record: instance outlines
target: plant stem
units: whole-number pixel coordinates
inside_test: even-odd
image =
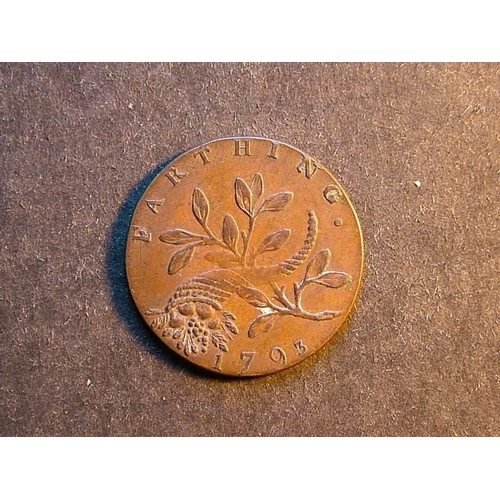
[[[191,245],[194,246],[206,246],[215,245],[220,247],[231,252],[239,259],[240,259],[240,255],[222,241],[213,235],[208,237],[203,237],[205,236],[200,235],[203,239],[200,241],[193,244]]]
[[[284,286],[282,290],[275,282],[272,282],[271,285],[272,288],[275,293],[275,299],[288,309],[292,309],[295,307],[294,306],[290,301],[286,295],[284,291]]]
[[[246,237],[244,240],[243,250],[241,255],[242,265],[245,267],[249,267],[247,261],[247,256],[249,248],[249,244],[252,234],[254,227],[255,221],[255,217],[253,213],[249,216],[249,220],[248,231]]]
[[[203,241],[197,245],[208,245],[213,244],[221,247],[232,252],[238,260],[242,260],[237,249],[233,249],[225,243],[215,236],[215,235],[212,231],[208,226],[208,224],[204,221],[200,221],[200,223],[207,234],[209,238],[203,237]]]
[[[294,283],[294,297],[295,305],[300,308],[301,308],[301,300],[302,294],[305,288],[309,283],[310,285],[310,281],[305,278],[299,283]]]
[[[315,313],[309,312],[304,310],[300,302],[302,290],[311,282],[308,280],[304,280],[300,283],[294,283],[294,294],[295,304],[292,304],[282,289],[280,289],[276,283],[270,283],[275,293],[275,299],[285,307],[277,305],[270,301],[268,301],[270,309],[281,315],[289,315],[310,320],[329,320],[340,315],[341,311],[326,310]]]
[[[205,221],[200,221],[200,223],[207,234],[210,238],[217,239]]]
[[[309,312],[297,307],[289,308],[281,307],[269,302],[269,307],[281,315],[290,315],[292,316],[310,320],[318,320],[320,321],[333,319],[341,314],[341,311],[326,310],[316,313]]]

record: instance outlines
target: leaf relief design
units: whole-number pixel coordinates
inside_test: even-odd
[[[275,251],[281,248],[288,239],[291,233],[290,229],[283,229],[270,234],[266,237],[261,243],[257,249],[256,254],[260,254],[266,252]]]
[[[201,241],[200,236],[181,229],[174,229],[162,233],[159,237],[160,241],[169,244],[177,245],[181,245],[196,242]]]
[[[204,228],[208,218],[210,209],[208,200],[206,196],[201,189],[195,188],[193,192],[192,201],[192,210],[195,217]]]
[[[215,264],[224,269],[238,267],[247,268],[256,266],[256,258],[259,254],[276,251],[284,245],[290,236],[290,230],[284,228],[270,234],[264,240],[257,244],[252,241],[256,222],[259,215],[266,212],[274,212],[283,210],[293,197],[292,192],[282,192],[274,194],[264,199],[260,206],[255,206],[264,193],[264,180],[262,175],[258,172],[252,175],[249,186],[244,179],[237,177],[234,182],[234,197],[236,205],[248,218],[248,224],[246,228],[240,228],[235,218],[230,214],[225,215],[222,222],[220,237],[213,232],[209,225],[210,203],[205,193],[199,187],[193,190],[191,203],[193,216],[203,229],[204,234],[195,233],[185,229],[171,229],[160,234],[159,238],[161,242],[171,245],[185,246],[172,254],[168,268],[168,274],[172,275],[178,272],[188,265],[197,247],[206,246],[217,246],[222,249],[218,252],[209,252],[204,256],[207,261]]]
[[[249,326],[248,335],[250,338],[254,338],[260,335],[268,332],[275,324],[279,317],[278,313],[270,313],[268,314],[260,315],[253,320]]]
[[[323,249],[308,263],[305,276],[308,278],[315,277],[321,274],[327,267],[330,260],[331,254],[329,249]]]
[[[180,249],[173,254],[170,260],[168,267],[168,274],[172,275],[178,272],[188,265],[194,253],[194,249],[191,245]]]
[[[329,271],[322,274],[316,278],[315,277],[314,283],[325,286],[329,288],[339,288],[348,284],[353,279],[349,274],[342,272],[333,271]]]
[[[313,210],[309,210],[307,216],[307,235],[299,251],[281,263],[258,268],[259,255],[280,250],[290,240],[291,232],[287,227],[272,231],[260,241],[255,241],[254,230],[259,218],[263,213],[282,212],[293,199],[293,193],[286,191],[275,193],[264,198],[265,185],[263,176],[258,172],[253,174],[249,183],[238,177],[234,180],[234,201],[238,210],[245,214],[247,224],[242,227],[231,213],[224,214],[219,235],[214,232],[209,225],[210,203],[204,192],[198,188],[193,189],[191,203],[193,216],[203,230],[198,233],[182,228],[168,229],[159,235],[159,240],[165,244],[179,247],[171,254],[167,269],[168,275],[174,275],[189,265],[198,247],[217,247],[202,254],[206,261],[218,266],[218,270],[192,278],[178,287],[169,300],[164,310],[151,309],[145,314],[152,317],[151,325],[177,342],[177,348],[187,356],[207,352],[210,347],[226,353],[233,337],[239,333],[234,313],[223,309],[222,303],[234,294],[260,312],[251,322],[247,332],[250,339],[269,333],[281,318],[288,316],[315,321],[327,321],[339,316],[343,311],[333,310],[311,311],[305,309],[302,303],[302,296],[310,286],[319,286],[334,290],[348,285],[353,278],[343,271],[328,269],[331,259],[331,251],[325,247],[309,259],[316,242],[318,220]],[[302,278],[294,282],[291,293],[280,281],[296,272],[302,266],[306,266]],[[268,295],[269,287],[273,295]]]
[[[261,197],[264,189],[264,183],[262,175],[259,173],[255,173],[252,177],[250,187],[251,190],[256,201],[257,200]]]
[[[235,198],[237,206],[244,212],[251,217],[252,212],[253,198],[252,192],[251,190],[244,180],[240,178],[236,178],[235,183]]]
[[[237,252],[237,246],[239,238],[239,229],[235,220],[232,216],[228,214],[224,217],[222,229],[222,240],[233,252]]]
[[[256,288],[250,287],[242,287],[237,290],[237,294],[248,303],[254,307],[259,308],[263,308],[269,306],[269,300],[263,292]]]
[[[249,327],[248,334],[250,338],[268,332],[279,318],[289,315],[307,320],[324,321],[333,319],[340,315],[343,311],[331,310],[326,310],[315,312],[305,310],[302,304],[302,295],[307,286],[318,285],[330,288],[338,288],[348,285],[353,278],[345,272],[326,270],[330,260],[331,254],[329,249],[323,249],[307,263],[303,279],[293,284],[293,299],[287,295],[285,285],[280,286],[276,283],[270,283],[275,296],[270,299],[265,294],[257,296],[254,290],[245,289],[244,295],[240,295],[249,303],[261,309],[265,307],[266,311],[254,319]]]
[[[266,199],[259,210],[259,213],[266,212],[276,212],[284,210],[284,209],[292,199],[294,193],[288,192],[282,192],[271,196]]]

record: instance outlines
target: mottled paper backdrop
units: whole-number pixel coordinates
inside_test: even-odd
[[[0,64],[1,182],[0,325],[0,430],[2,435],[252,435],[358,436],[363,435],[500,435],[500,151],[500,64],[249,64]],[[222,136],[258,135],[290,143],[328,166],[349,192],[364,230],[366,249],[365,281],[357,308],[341,334],[311,359],[280,374],[251,380],[218,379],[192,368],[155,338],[136,311],[128,293],[124,265],[125,238],[133,207],[162,162],[199,144]]]

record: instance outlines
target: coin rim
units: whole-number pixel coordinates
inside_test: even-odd
[[[349,196],[343,186],[330,169],[326,167],[314,157],[285,142],[264,137],[254,136],[228,136],[204,142],[177,155],[166,163],[160,163],[161,169],[147,185],[136,204],[129,223],[125,252],[125,266],[128,288],[136,309],[149,330],[169,351],[173,352],[185,361],[187,365],[196,367],[206,372],[220,376],[239,379],[269,376],[291,368],[311,359],[339,334],[344,328],[357,304],[362,286],[364,282],[365,266],[365,244],[362,230],[358,215]],[[258,140],[281,144],[294,150],[301,154],[310,158],[335,181],[342,192],[354,216],[357,225],[360,241],[361,258],[359,279],[350,305],[341,322],[330,336],[320,346],[303,359],[298,359],[293,363],[276,369],[270,372],[253,374],[252,373],[234,374],[226,373],[201,365],[177,352],[162,340],[150,326],[137,305],[132,288],[129,273],[128,261],[130,238],[132,223],[149,187],[161,176],[166,168],[184,156],[205,146],[218,142],[233,140]]]

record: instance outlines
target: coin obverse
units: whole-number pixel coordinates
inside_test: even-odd
[[[344,189],[328,170],[306,154],[286,144],[262,138],[244,137],[215,140],[183,154],[167,165],[149,185],[137,206],[132,219],[127,242],[126,265],[129,286],[138,309],[155,334],[170,348],[189,361],[211,371],[232,376],[255,376],[273,373],[299,363],[314,353],[333,337],[347,318],[357,298],[363,269],[363,242],[358,218]]]

